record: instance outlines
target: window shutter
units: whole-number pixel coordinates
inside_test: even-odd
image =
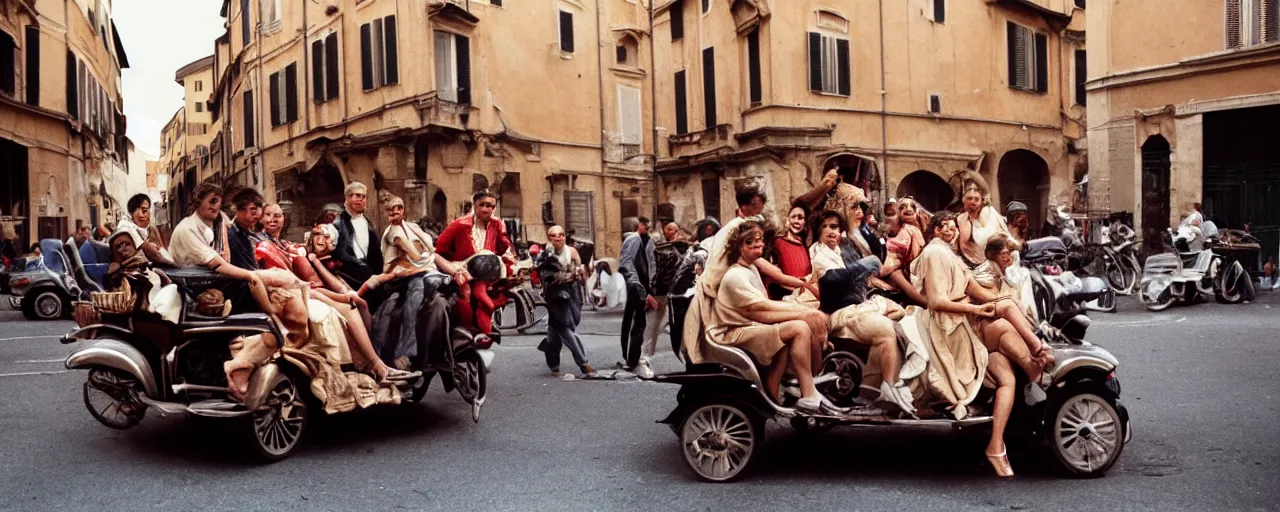
[[[247,91],[243,93],[244,139],[244,147],[256,147],[256,134],[254,116],[254,95],[253,91]]]
[[[77,59],[71,51],[67,51],[66,56],[66,97],[67,105],[66,109],[68,114],[72,119],[79,120],[79,96],[77,76]]]
[[[502,0],[490,0],[490,5],[501,7],[503,4]]]
[[[392,15],[385,18],[384,27],[384,37],[385,59],[384,81],[382,85],[398,84],[398,62],[397,29],[396,16]]]
[[[761,68],[759,42],[759,30],[758,28],[747,35],[748,66],[749,70],[749,100],[752,106],[762,104],[762,89]]]
[[[1075,66],[1075,81],[1076,103],[1080,105],[1087,105],[1087,93],[1086,89],[1087,75],[1087,54],[1085,50],[1075,50],[1074,54]]]
[[[324,62],[325,66],[326,100],[337,98],[339,94],[340,82],[339,50],[337,37],[336,33],[326,37],[324,46],[325,48],[325,55]]]
[[[325,62],[326,48],[324,41],[318,40],[313,42],[311,46],[312,82],[313,92],[312,90],[313,102],[318,103],[324,102],[326,98]]]
[[[1035,91],[1042,93],[1047,93],[1049,84],[1048,75],[1047,40],[1047,36],[1036,32],[1034,36],[1035,54],[1035,68],[1036,76]]]
[[[676,134],[683,134],[688,133],[687,98],[687,93],[686,72],[683,70],[675,73],[674,84],[675,109],[676,123]]]
[[[715,71],[714,48],[705,48],[702,53],[702,67],[704,91],[704,111],[706,127],[709,129],[717,124],[717,108],[715,82]]]
[[[281,125],[280,92],[280,72],[269,75],[269,89],[270,121],[272,127]]]
[[[1263,0],[1262,11],[1261,16],[1262,20],[1263,42],[1267,43],[1280,41],[1280,0]]]
[[[371,90],[375,88],[374,82],[371,24],[363,24],[360,28],[362,79],[362,88],[366,91]]]
[[[681,40],[684,35],[684,11],[683,0],[676,0],[669,9],[670,17],[670,28],[672,41]]]
[[[6,33],[0,31],[0,89],[11,95],[16,93],[15,59],[16,42]]]
[[[78,99],[77,106],[80,120],[88,127],[90,119],[89,114],[89,97],[90,83],[84,62],[77,60],[77,82],[79,85],[76,90]]]
[[[845,96],[851,96],[851,67],[850,42],[846,39],[837,39],[838,79],[838,94]]]
[[[1019,60],[1021,56],[1018,43],[1018,26],[1012,22],[1007,22],[1007,48],[1008,70],[1008,85],[1011,87],[1020,87],[1018,76],[1019,74]]]
[[[385,40],[383,19],[376,19],[371,22],[371,45],[370,49],[372,57],[371,64],[373,75],[373,88],[377,88],[386,84],[385,79],[385,51],[384,44]]]
[[[1225,0],[1225,15],[1224,26],[1226,48],[1241,48],[1243,42],[1241,24],[1241,8],[1242,0]]]
[[[641,117],[641,93],[639,88],[624,86],[618,86],[619,129],[622,144],[635,145],[641,144],[643,127]]]
[[[933,21],[937,23],[945,23],[946,15],[945,0],[933,0]]]
[[[465,105],[470,105],[472,101],[471,86],[471,71],[469,38],[455,34],[456,61],[457,69],[457,103]]]
[[[701,7],[702,13],[706,13],[709,11],[710,7],[710,0],[701,0]]]
[[[249,0],[241,0],[240,5],[241,30],[242,32],[242,45],[245,46],[249,45],[251,39],[249,14],[250,12],[250,5]]]
[[[40,32],[39,27],[33,26],[26,26],[26,94],[27,103],[38,106],[40,98]]]
[[[298,103],[297,70],[296,64],[290,64],[285,69],[284,79],[285,93],[285,103],[286,109],[285,116],[285,122],[290,123],[298,120]]]
[[[929,112],[932,113],[937,114],[941,112],[940,100],[940,96],[932,93],[929,97]]]
[[[560,39],[560,47],[561,51],[569,53],[574,52],[573,14],[569,12],[559,11],[559,17]]]
[[[822,38],[820,34],[816,32],[808,32],[808,39],[809,69],[809,90],[816,92],[822,92]]]
[[[627,64],[628,56],[626,46],[621,44],[616,46],[616,63],[619,65],[623,65]]]

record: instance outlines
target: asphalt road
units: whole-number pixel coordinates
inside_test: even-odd
[[[1059,477],[1047,452],[1011,453],[1018,476],[1007,482],[994,477],[982,456],[983,436],[932,429],[844,429],[813,436],[795,434],[786,426],[772,425],[757,470],[740,484],[700,484],[683,465],[674,435],[657,423],[675,405],[675,387],[649,382],[557,380],[550,377],[535,346],[541,336],[507,337],[490,380],[490,400],[478,425],[461,399],[433,388],[426,403],[318,419],[298,454],[273,465],[257,465],[246,454],[242,424],[159,417],[152,412],[137,429],[120,432],[97,425],[80,402],[84,373],[62,371],[61,360],[71,350],[54,339],[72,326],[70,322],[29,323],[16,312],[0,311],[0,510],[539,510],[1280,510],[1280,382],[1275,369],[1280,358],[1280,293],[1240,307],[1204,304],[1149,314],[1125,298],[1121,314],[1097,314],[1089,338],[1115,353],[1136,436],[1112,471],[1101,479],[1075,480]],[[620,357],[617,336],[621,314],[589,314],[584,326],[590,357],[598,367],[609,367]],[[658,370],[674,370],[676,364],[668,349],[659,356]]]

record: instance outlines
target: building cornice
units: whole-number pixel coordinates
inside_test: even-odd
[[[1086,90],[1091,91],[1136,85],[1197,75],[1275,63],[1280,61],[1280,43],[1270,43],[1249,48],[1220,52],[1181,60],[1173,63],[1116,73],[1091,80],[1086,83]]]

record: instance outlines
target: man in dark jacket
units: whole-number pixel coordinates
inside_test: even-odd
[[[629,233],[625,236],[619,260],[619,272],[625,277],[627,298],[621,332],[621,345],[624,357],[623,368],[628,371],[635,371],[639,365],[646,323],[646,312],[658,307],[652,290],[654,270],[654,245],[648,233],[649,221],[646,217],[639,217],[635,231]]]
[[[228,243],[231,255],[231,265],[247,270],[256,270],[260,268],[256,258],[255,249],[257,245],[264,237],[260,231],[258,224],[261,219],[264,203],[264,197],[254,189],[246,187],[235,194],[232,198],[232,203],[235,208],[235,215],[233,224],[228,230]]]
[[[346,202],[344,210],[335,223],[339,234],[334,256],[342,264],[337,273],[353,287],[357,289],[373,275],[383,270],[383,261],[380,238],[374,230],[372,222],[364,215],[367,207],[368,188],[360,182],[351,182],[345,189]]]

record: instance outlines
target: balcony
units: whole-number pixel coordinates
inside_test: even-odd
[[[464,132],[469,130],[468,125],[472,112],[478,110],[474,107],[446,100],[439,97],[437,92],[433,91],[413,103],[418,113],[423,126],[444,128]]]
[[[480,19],[470,12],[470,0],[428,0],[427,7],[428,16],[448,19],[461,22],[472,26],[477,25]]]

